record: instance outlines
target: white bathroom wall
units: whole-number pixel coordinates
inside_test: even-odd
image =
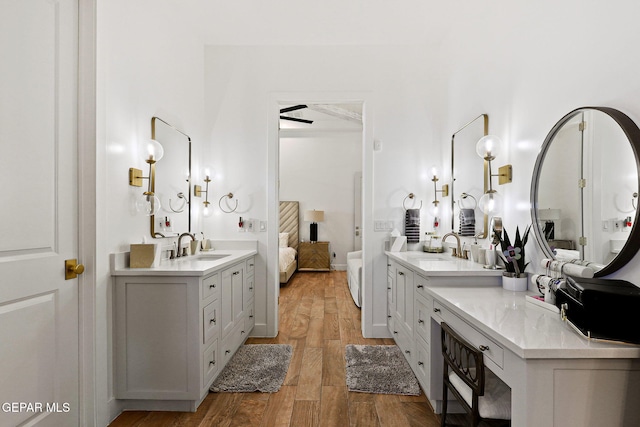
[[[188,7],[189,3],[111,0],[98,2],[98,43],[98,110],[97,161],[98,227],[96,311],[96,348],[98,425],[105,425],[120,412],[117,401],[113,400],[112,387],[111,284],[108,261],[109,253],[128,250],[129,244],[140,242],[144,235],[149,239],[149,219],[136,212],[133,206],[134,200],[144,189],[128,185],[128,168],[135,167],[143,170],[146,177],[149,170],[138,148],[138,142],[151,136],[151,116],[158,116],[190,135],[194,143],[194,156],[196,165],[203,132],[203,43],[193,32],[189,23],[193,14]]]
[[[326,213],[324,222],[318,224],[318,241],[330,241],[330,252],[337,255],[331,258],[333,269],[346,270],[346,253],[354,249],[354,178],[356,173],[362,170],[362,132],[338,133],[330,132],[322,136],[293,138],[280,138],[280,200],[300,201],[300,238],[309,241],[309,222],[304,222],[304,212],[308,210],[322,210]]]
[[[497,165],[513,164],[514,183],[497,187],[506,197],[506,209],[502,216],[508,230],[531,223],[529,197],[532,170],[540,147],[550,128],[564,115],[577,107],[599,105],[618,108],[640,124],[640,82],[636,77],[640,71],[640,57],[631,53],[640,42],[640,33],[634,30],[636,16],[640,13],[640,4],[634,1],[620,0],[605,4],[594,0],[587,1],[537,2],[535,7],[524,1],[499,0],[489,3],[468,3],[456,26],[457,30],[447,34],[439,51],[432,59],[437,64],[438,80],[443,81],[427,99],[435,114],[432,118],[437,139],[445,140],[450,131],[481,112],[490,114],[490,132],[499,135],[508,145],[509,151],[496,160]],[[613,276],[637,282],[640,265],[637,258]],[[533,264],[528,271],[540,271],[537,261],[542,257],[532,238],[528,249]]]

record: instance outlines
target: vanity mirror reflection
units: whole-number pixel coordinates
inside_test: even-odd
[[[155,177],[155,194],[160,200],[160,209],[155,215],[150,217],[151,236],[155,238],[175,236],[186,231],[191,233],[191,186],[190,182],[191,172],[191,137],[159,117],[151,117],[151,137],[159,142],[164,148],[164,158],[156,164]]]
[[[451,210],[452,214],[451,221],[451,229],[463,236],[476,236],[480,238],[486,238],[488,233],[488,215],[482,213],[478,207],[478,202],[488,189],[487,172],[487,163],[476,154],[476,145],[479,139],[488,134],[489,119],[487,114],[481,114],[452,134],[451,143]],[[464,216],[472,216],[474,222],[473,227],[461,225],[461,209]],[[479,178],[484,175],[484,181]],[[468,218],[465,223],[469,223]]]
[[[610,274],[625,265],[636,253],[640,246],[640,228],[635,225],[638,219],[637,200],[640,183],[639,178],[640,129],[630,118],[620,111],[606,107],[584,107],[572,111],[563,117],[551,130],[543,143],[534,168],[531,190],[531,198],[533,230],[546,258],[575,259],[600,264],[602,268],[595,275],[601,277]]]

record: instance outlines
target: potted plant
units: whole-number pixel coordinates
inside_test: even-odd
[[[503,274],[503,288],[515,291],[526,291],[528,286],[528,279],[527,275],[524,271],[528,264],[525,257],[525,246],[527,242],[531,226],[529,224],[521,237],[518,226],[516,229],[515,239],[512,243],[506,230],[501,233],[495,233],[499,241],[501,253],[498,254],[503,262],[506,270]]]

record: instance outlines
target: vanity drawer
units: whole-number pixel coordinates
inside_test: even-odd
[[[229,361],[243,342],[246,337],[246,333],[244,329],[244,323],[239,323],[222,341],[221,355],[222,361],[224,367]]]
[[[245,327],[244,330],[248,336],[250,333],[255,325],[254,305],[253,301],[251,301],[247,309],[247,315],[244,322]]]
[[[432,304],[430,299],[428,300],[419,295],[414,302],[414,320],[415,322],[414,329],[418,336],[422,338],[426,343],[430,342],[430,323],[432,309],[431,306]]]
[[[430,295],[427,293],[426,288],[434,285],[431,278],[429,278],[416,274],[414,278],[414,281],[416,294],[421,296],[428,300],[432,299]]]
[[[395,278],[396,272],[396,266],[397,266],[395,262],[388,259],[387,264],[388,269],[387,270],[388,276],[392,278]]]
[[[411,366],[413,367],[414,353],[413,345],[414,343],[413,337],[409,336],[402,328],[397,328],[395,332],[394,331],[394,336],[396,343]]]
[[[214,336],[219,333],[219,321],[218,317],[219,311],[219,300],[216,300],[206,306],[203,310],[203,344],[205,344]]]
[[[416,376],[425,392],[429,395],[430,385],[430,358],[429,345],[419,337],[415,341],[415,362],[414,371]]]
[[[244,301],[245,306],[247,306],[248,302],[253,299],[255,292],[255,279],[253,274],[252,274],[245,278],[244,287],[244,291],[243,295]]]
[[[218,360],[219,356],[218,347],[218,339],[215,339],[208,348],[204,351],[202,360],[203,366],[203,371],[202,369],[204,387],[208,388],[211,384],[215,376],[218,371],[220,365]]]
[[[255,258],[253,257],[246,260],[246,269],[247,275],[252,274],[254,273],[255,265]]]
[[[220,278],[219,273],[216,273],[203,279],[202,284],[202,299],[206,300],[212,297],[216,297],[218,295],[220,287],[220,283],[219,278]]]
[[[442,321],[448,324],[459,334],[465,339],[478,348],[482,350],[484,355],[499,367],[503,368],[504,353],[504,349],[493,340],[473,327],[444,307],[436,300],[434,300],[434,314],[439,315]]]
[[[387,308],[387,326],[389,331],[393,336],[394,327],[395,329],[395,324],[393,314],[393,307],[389,304]]]

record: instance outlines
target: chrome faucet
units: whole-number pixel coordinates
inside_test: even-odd
[[[464,258],[464,256],[463,252],[461,248],[461,243],[460,238],[458,234],[454,232],[449,232],[443,236],[442,241],[444,243],[446,239],[450,236],[454,236],[456,238],[457,244],[457,248],[452,249],[452,256],[454,256],[460,258]]]
[[[194,235],[187,232],[186,232],[184,233],[183,233],[179,236],[178,241],[177,253],[176,257],[181,257],[182,255],[182,245],[181,247],[182,238],[186,236],[190,237],[193,240],[191,241],[195,241],[196,240]]]

